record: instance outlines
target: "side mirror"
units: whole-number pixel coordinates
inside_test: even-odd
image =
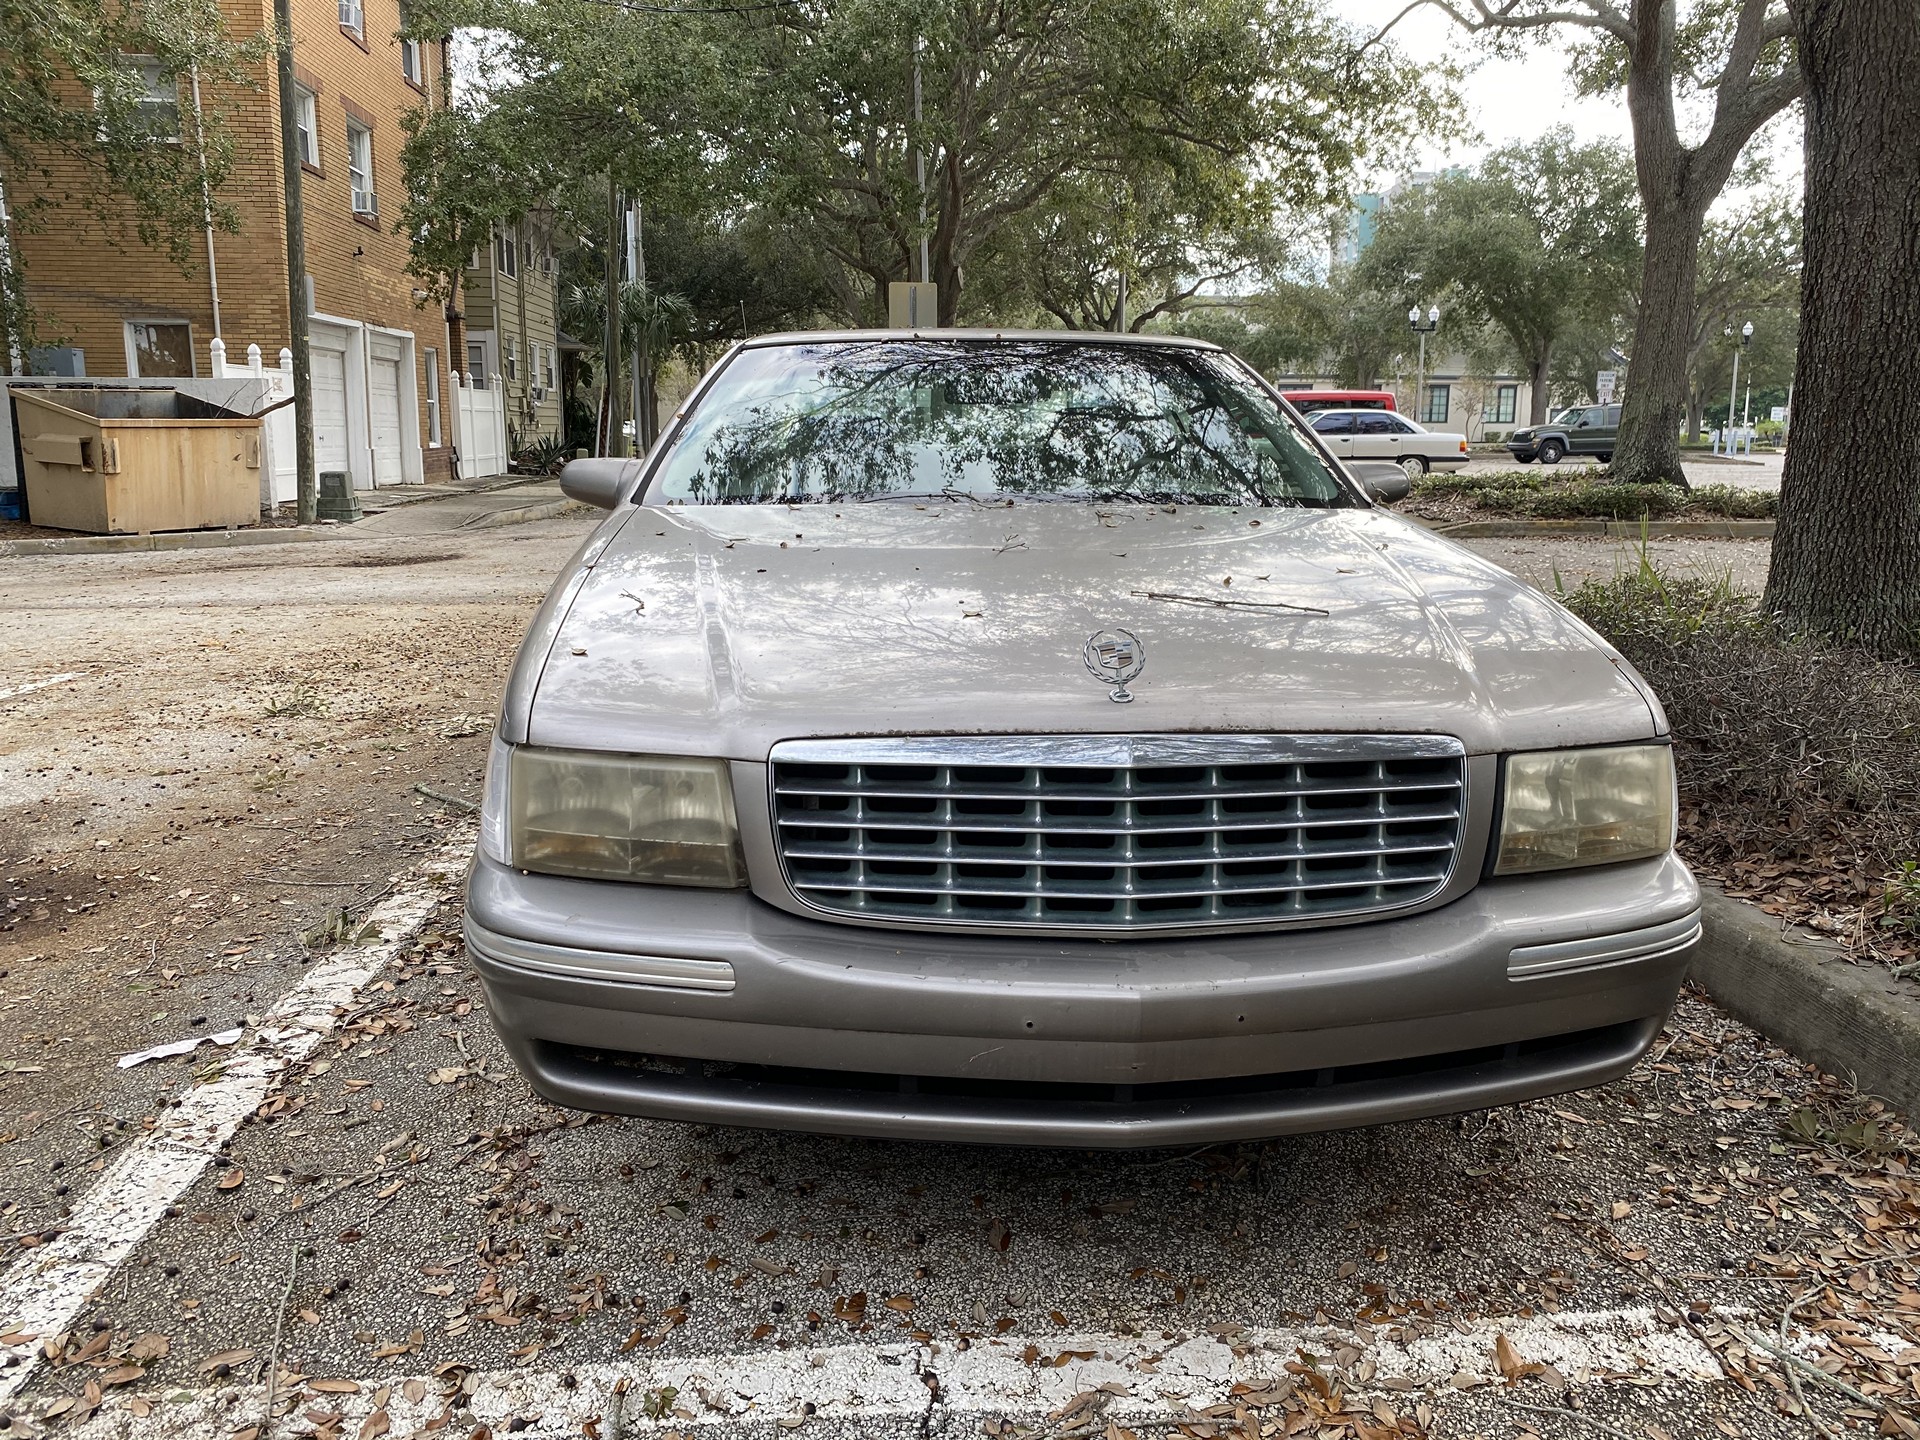
[[[1411,479],[1399,465],[1388,462],[1347,462],[1348,473],[1365,492],[1380,503],[1392,503],[1407,497],[1411,489]]]
[[[633,458],[599,457],[572,460],[563,467],[559,479],[561,490],[570,499],[599,508],[612,509],[627,481],[637,472],[640,462]]]

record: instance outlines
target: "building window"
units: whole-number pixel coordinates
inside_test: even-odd
[[[467,347],[469,372],[468,377],[469,388],[482,389],[488,388],[486,369],[486,348],[483,342],[469,342]]]
[[[195,373],[191,328],[189,322],[130,320],[124,323],[129,375],[135,377],[192,377]]]
[[[518,271],[518,248],[512,236],[502,232],[496,236],[496,263],[499,273],[508,278],[516,278]]]
[[[1450,386],[1445,384],[1435,384],[1425,387],[1419,419],[1424,424],[1441,424],[1447,421],[1449,412]]]
[[[549,390],[556,388],[556,361],[555,350],[552,345],[547,345],[544,350],[543,369],[543,384]]]
[[[363,0],[338,0],[338,13],[340,26],[359,35],[364,33],[364,21]]]
[[[372,133],[369,128],[349,119],[347,127],[348,167],[353,212],[370,217],[377,215],[377,203],[374,188]]]
[[[439,365],[437,348],[423,347],[427,427],[427,443],[431,448],[441,445],[441,426]]]
[[[399,6],[399,19],[401,64],[404,77],[416,87],[425,88],[424,47],[420,40],[408,38],[405,33],[411,28],[411,6],[402,0]]]
[[[1515,421],[1517,412],[1517,385],[1503,384],[1496,386],[1493,393],[1482,406],[1482,422],[1490,424],[1510,424]]]
[[[297,141],[302,162],[317,169],[319,165],[317,107],[315,94],[303,87],[296,89],[295,105]]]
[[[134,108],[142,132],[153,139],[176,140],[180,133],[180,106],[177,80],[157,57],[141,55],[122,55],[121,62],[127,69]],[[107,97],[96,87],[94,94],[97,110]]]
[[[509,380],[518,380],[517,352],[518,342],[517,337],[507,336],[502,343],[502,360],[504,377]]]
[[[555,258],[550,241],[545,244],[542,254],[541,271],[544,276],[550,277],[554,274]]]

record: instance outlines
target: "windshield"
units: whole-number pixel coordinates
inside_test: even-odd
[[[1226,357],[1208,351],[1066,341],[948,341],[913,339],[754,347],[738,352],[688,419],[648,489],[654,504],[829,503],[899,499],[1118,501],[1219,505],[1344,507],[1360,503],[1278,403]]]
[[[1554,417],[1551,423],[1561,426],[1577,425],[1585,414],[1585,407],[1571,407],[1564,410]]]

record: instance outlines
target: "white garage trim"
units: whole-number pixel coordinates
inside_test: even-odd
[[[314,448],[316,472],[350,469],[349,413],[346,352],[314,344],[309,352],[313,400]]]
[[[355,489],[370,489],[378,485],[417,484],[423,479],[416,349],[413,332],[333,316],[310,316],[311,343],[315,356],[316,420],[316,453],[319,469],[347,469]],[[319,356],[321,350],[341,355],[345,397],[345,463],[329,463],[318,446]]]

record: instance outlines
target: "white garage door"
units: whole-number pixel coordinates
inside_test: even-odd
[[[402,444],[400,366],[398,359],[384,359],[376,354],[371,361],[370,399],[371,417],[371,441],[374,464],[374,482],[377,486],[402,484]]]
[[[320,472],[349,470],[345,352],[316,349],[311,352],[310,366],[313,384],[316,469]]]

